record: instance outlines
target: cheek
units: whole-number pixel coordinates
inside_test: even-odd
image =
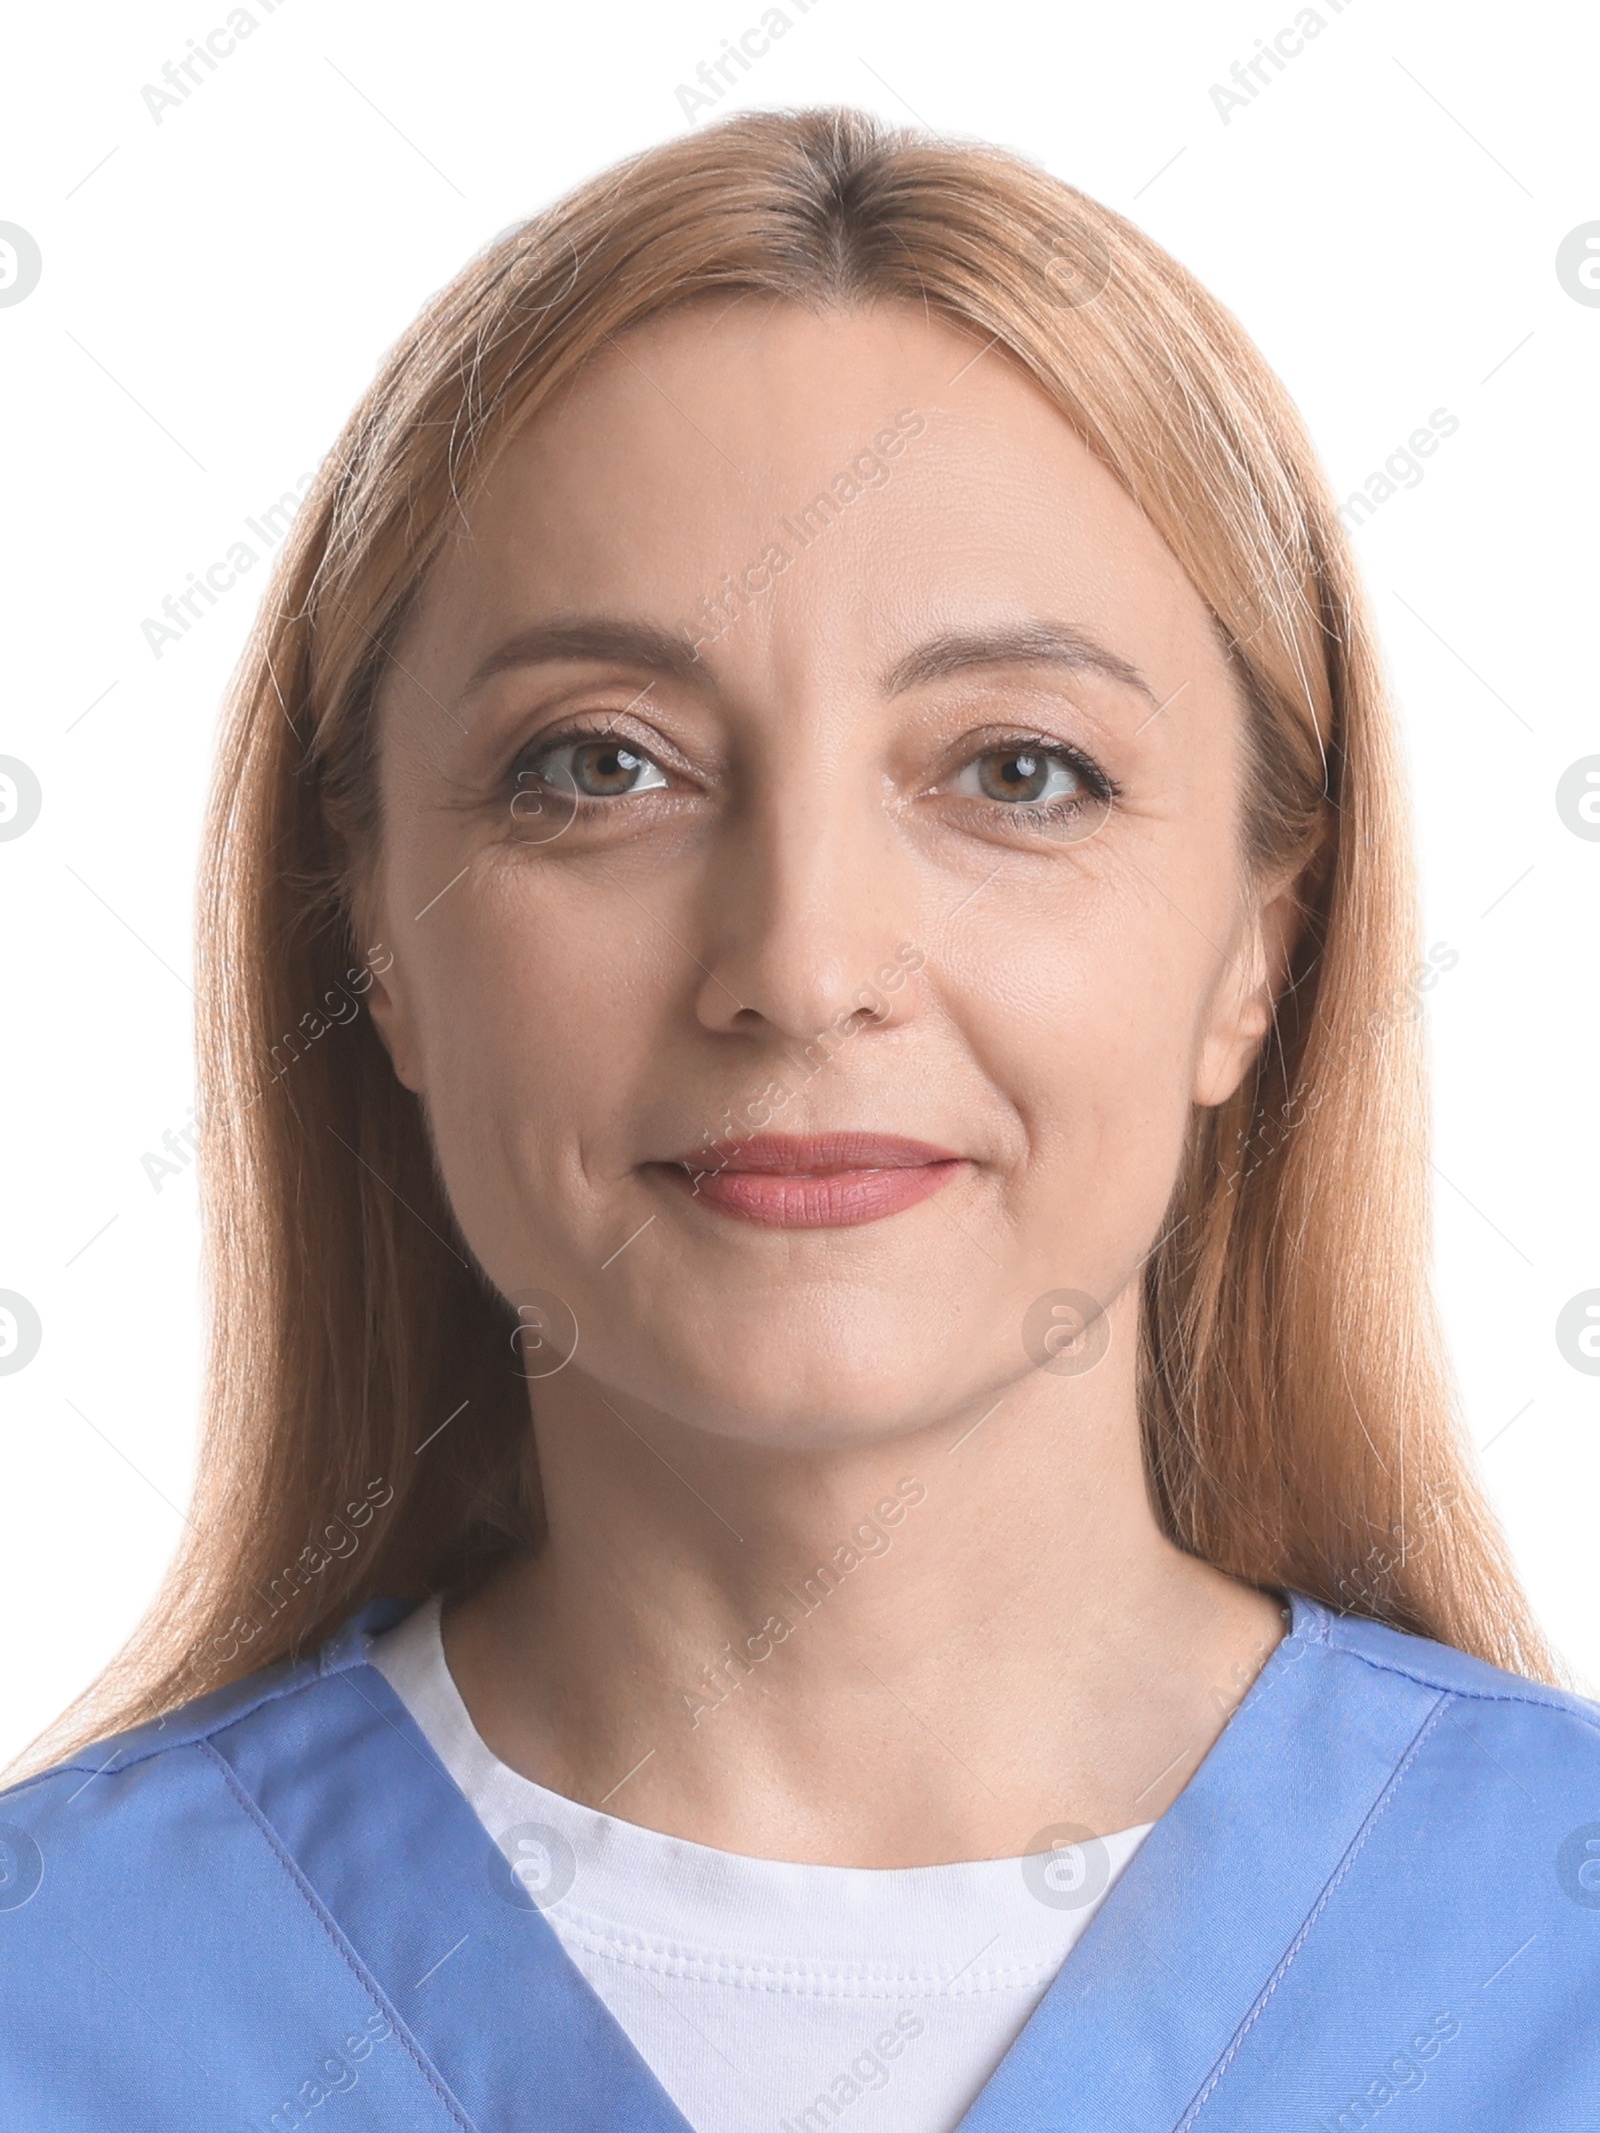
[[[584,1201],[603,1191],[616,1165],[609,1153],[619,1123],[635,1115],[660,1051],[664,1024],[682,1006],[683,977],[663,953],[662,936],[642,912],[619,918],[609,899],[553,894],[549,881],[486,874],[461,884],[461,901],[413,967],[429,1117],[445,1181],[463,1229],[493,1271],[494,1233],[513,1222],[522,1235],[545,1226],[559,1207],[563,1224],[584,1226]]]
[[[1045,1243],[1102,1241],[1108,1252],[1120,1251],[1159,1218],[1169,1194],[1189,1118],[1198,1027],[1213,970],[1205,940],[1162,904],[1110,896],[1089,899],[1047,929],[1029,922],[1003,924],[1001,913],[945,972],[948,1006],[985,1075],[1017,1111],[1029,1157],[1012,1175],[1013,1213]]]

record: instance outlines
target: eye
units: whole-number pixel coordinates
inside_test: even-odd
[[[1013,804],[1036,804],[1042,800],[1070,800],[1084,791],[1084,781],[1066,756],[1032,746],[1021,749],[986,749],[958,772],[955,789],[985,800],[1004,800]]]
[[[536,780],[545,787],[584,800],[609,800],[668,787],[667,775],[647,754],[623,741],[604,737],[587,738],[579,737],[556,742],[527,753],[519,762],[517,782],[520,788]]]
[[[985,834],[1032,834],[1059,843],[1080,843],[1095,836],[1106,824],[1124,788],[1091,757],[1072,744],[1037,733],[992,730],[967,736],[965,748],[986,740],[950,774],[941,790],[966,804],[967,826]]]
[[[1037,805],[1092,797],[1093,787],[1065,751],[1031,744],[987,750],[965,765],[954,779],[954,789],[962,794],[1014,805]]]

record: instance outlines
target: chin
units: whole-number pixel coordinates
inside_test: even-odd
[[[902,1319],[895,1323],[878,1314],[817,1325],[789,1323],[769,1309],[753,1323],[716,1325],[711,1317],[694,1322],[698,1336],[691,1349],[676,1328],[665,1334],[648,1370],[641,1372],[638,1396],[691,1427],[749,1444],[794,1451],[838,1449],[892,1439],[937,1423],[983,1392],[1004,1370],[971,1350],[955,1356],[948,1321],[937,1346]]]

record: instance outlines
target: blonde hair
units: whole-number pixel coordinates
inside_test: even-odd
[[[1182,1548],[1257,1586],[1289,1587],[1545,1679],[1556,1675],[1469,1466],[1429,1291],[1425,1095],[1414,976],[1417,930],[1404,797],[1379,665],[1353,566],[1315,455],[1285,394],[1235,320],[1144,233],[1010,153],[891,129],[848,109],[744,115],[632,158],[494,243],[439,293],[390,354],[301,507],[235,682],[213,790],[202,892],[199,1035],[203,1172],[213,1319],[208,1405],[192,1532],[145,1621],[109,1669],[29,1752],[56,1755],[313,1643],[363,1598],[476,1582],[540,1534],[524,1384],[507,1365],[514,1315],[473,1264],[437,1178],[420,1105],[396,1080],[367,1015],[338,1015],[385,951],[352,932],[352,867],[379,834],[371,705],[428,565],[500,446],[613,337],[676,304],[742,291],[818,308],[911,301],[1022,365],[1148,516],[1209,606],[1248,703],[1252,763],[1246,846],[1254,869],[1298,868],[1304,935],[1256,1069],[1221,1108],[1196,1110],[1164,1235],[1145,1267],[1140,1402],[1149,1487],[1164,1528]]]

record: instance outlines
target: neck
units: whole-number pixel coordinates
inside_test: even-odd
[[[1035,1373],[993,1401],[864,1444],[788,1450],[715,1437],[567,1372],[538,1386],[535,1442],[549,1531],[539,1551],[445,1614],[446,1658],[479,1732],[504,1763],[552,1789],[648,1827],[749,1855],[858,1866],[900,1866],[1022,1854],[1053,1824],[1106,1833],[1156,1819],[1189,1779],[1285,1628],[1279,1602],[1183,1554],[1159,1530],[1144,1481],[1131,1373],[1106,1367],[1078,1380]]]

